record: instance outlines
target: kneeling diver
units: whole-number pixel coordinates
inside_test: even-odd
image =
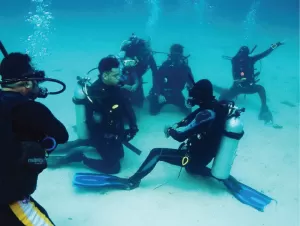
[[[49,94],[57,94],[65,91],[65,84],[58,80],[45,77],[45,72],[35,70],[31,63],[31,59],[28,55],[17,52],[8,54],[0,41],[0,48],[4,56],[0,66],[0,74],[2,77],[0,95],[0,139],[1,151],[0,178],[0,218],[3,225],[19,226],[24,225],[33,225],[54,226],[45,209],[34,200],[32,196],[36,189],[38,177],[43,170],[47,168],[46,157],[56,148],[56,144],[61,144],[67,142],[68,138],[68,134],[66,128],[59,120],[55,118],[51,111],[43,104],[35,101],[36,98],[44,98]],[[63,86],[62,90],[55,92],[49,92],[40,86],[40,82],[49,81],[58,83]]]
[[[162,161],[185,168],[189,174],[205,176],[211,176],[223,182],[230,191],[241,201],[261,211],[271,202],[271,198],[263,198],[263,195],[252,189],[240,183],[231,176],[230,172],[236,152],[239,140],[243,137],[244,131],[240,118],[240,114],[245,109],[237,109],[233,102],[221,101],[217,101],[213,95],[213,88],[210,81],[204,79],[197,82],[189,92],[189,104],[193,106],[197,105],[201,108],[197,109],[180,122],[171,127],[167,127],[165,130],[166,137],[171,137],[179,142],[183,142],[178,149],[162,148],[155,148],[151,150],[148,156],[134,175],[127,179],[109,175],[85,174],[79,174],[75,175],[74,182],[75,186],[92,187],[102,187],[111,186],[122,189],[133,189],[139,186],[141,180],[153,170],[158,162]],[[211,170],[206,166],[214,159],[213,166]]]
[[[73,98],[76,114],[76,121],[78,140],[72,141],[60,148],[70,152],[53,164],[54,167],[74,162],[82,162],[90,168],[104,173],[115,174],[120,172],[121,168],[120,161],[124,156],[123,142],[127,142],[135,137],[138,130],[135,113],[129,100],[124,95],[121,82],[120,65],[118,60],[115,56],[111,55],[100,60],[98,67],[99,74],[97,80],[88,86],[89,79],[79,78],[78,87]],[[102,160],[89,158],[83,152],[69,149],[80,146],[93,146],[101,156]],[[124,124],[124,119],[128,119],[129,129],[125,129]]]
[[[179,44],[173,44],[170,48],[170,53],[168,54],[168,58],[158,69],[156,83],[150,91],[148,98],[149,102],[149,108],[150,114],[155,115],[159,113],[162,107],[166,104],[173,104],[179,107],[181,111],[187,115],[191,113],[191,109],[186,105],[186,101],[184,96],[182,92],[185,88],[189,89],[192,85],[193,77],[191,70],[188,64],[188,56],[184,56],[184,47]],[[155,90],[155,86],[157,87]]]

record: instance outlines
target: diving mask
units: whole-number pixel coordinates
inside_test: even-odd
[[[138,61],[137,59],[127,59],[129,58],[125,59],[124,58],[123,63],[124,67],[133,67],[137,65]]]

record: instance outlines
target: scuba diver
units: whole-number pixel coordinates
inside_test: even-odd
[[[192,87],[193,83],[193,76],[190,68],[188,65],[187,59],[189,56],[183,56],[184,47],[179,44],[173,44],[170,48],[170,52],[167,59],[158,70],[157,75],[157,80],[158,84],[156,85],[159,89],[155,94],[153,87],[150,91],[148,98],[150,105],[149,109],[151,114],[154,115],[158,114],[163,106],[166,104],[173,104],[179,107],[185,114],[189,114],[191,112],[191,108],[187,107],[185,98],[182,92],[185,87],[188,89]]]
[[[217,101],[213,95],[213,86],[209,80],[203,79],[194,84],[189,91],[189,105],[193,106],[198,105],[199,107],[184,119],[172,126],[167,126],[164,130],[166,137],[171,137],[177,141],[182,143],[178,149],[164,148],[156,148],[152,149],[146,159],[135,173],[130,178],[122,178],[112,175],[104,174],[82,173],[77,173],[74,177],[73,184],[78,187],[101,188],[107,187],[112,188],[130,190],[136,188],[140,185],[141,180],[151,172],[159,161],[163,161],[176,166],[184,167],[189,174],[207,177],[212,177],[222,182],[235,197],[243,203],[249,205],[257,210],[262,211],[273,199],[237,181],[230,173],[240,139],[244,136],[243,124],[240,118],[241,113],[245,111],[236,107],[233,101]],[[213,160],[213,164],[211,170],[206,166]]]
[[[34,200],[31,195],[35,192],[39,175],[47,166],[46,158],[55,149],[57,144],[62,144],[68,141],[68,133],[65,127],[51,112],[46,106],[41,103],[35,101],[36,98],[44,98],[48,95],[62,93],[65,89],[65,84],[58,80],[45,77],[44,71],[38,71],[32,66],[30,56],[18,52],[8,54],[0,41],[0,48],[4,56],[0,66],[0,74],[2,77],[0,95],[0,125],[1,131],[0,138],[2,161],[0,165],[0,218],[4,225],[11,225],[15,226],[28,225],[37,225],[52,226],[54,224],[49,217],[45,209]],[[62,85],[62,90],[55,92],[49,92],[39,84],[46,81],[55,82]]]
[[[115,174],[120,172],[121,168],[120,161],[124,156],[123,143],[129,141],[134,138],[138,130],[136,121],[136,117],[131,104],[124,94],[121,88],[124,85],[120,79],[120,63],[115,56],[110,55],[100,60],[98,67],[99,74],[97,80],[91,84],[89,78],[79,78],[78,87],[74,94],[73,101],[75,105],[77,133],[79,139],[68,143],[59,148],[58,153],[68,149],[67,155],[51,162],[53,167],[76,162],[81,162],[90,168],[104,173]],[[100,155],[102,159],[94,159],[87,157],[82,151],[72,150],[70,152],[70,147],[73,148],[80,146],[91,146],[95,148]],[[128,121],[129,129],[125,129],[125,124],[124,119]]]
[[[123,41],[121,48],[121,53],[119,53],[125,57],[123,58],[127,59],[135,60],[135,65],[132,69],[134,70],[138,77],[139,82],[137,86],[135,80],[131,81],[130,80],[125,84],[132,86],[128,94],[130,98],[133,105],[141,108],[143,105],[145,97],[144,93],[142,76],[146,73],[149,68],[151,69],[152,73],[154,89],[158,88],[154,85],[156,84],[157,65],[153,56],[153,52],[150,46],[150,42],[139,38],[133,34],[128,40]]]
[[[178,166],[184,166],[187,172],[191,174],[203,175],[206,171],[206,167],[216,156],[221,143],[225,128],[225,124],[231,107],[231,103],[216,101],[213,95],[213,88],[211,82],[208,80],[204,79],[197,82],[189,91],[189,97],[188,101],[190,106],[198,105],[200,107],[194,111],[181,121],[172,126],[166,126],[165,131],[164,130],[166,138],[171,137],[179,142],[183,142],[178,149],[162,148],[155,148],[151,150],[149,155],[135,174],[128,179],[130,188],[134,188],[138,186],[142,178],[143,178],[151,172],[159,161],[163,161]],[[243,129],[239,123],[238,126],[240,130],[235,135],[237,140],[241,139],[243,135]]]
[[[261,85],[257,84],[259,80],[257,77],[259,76],[260,72],[255,73],[255,68],[254,66],[256,62],[266,57],[278,47],[284,44],[283,42],[277,42],[276,44],[272,44],[270,48],[263,52],[253,56],[249,56],[252,54],[256,47],[250,52],[249,48],[246,46],[242,46],[233,58],[227,57],[227,59],[230,59],[232,64],[232,73],[234,81],[232,87],[228,90],[223,91],[220,96],[220,100],[230,100],[236,97],[241,94],[253,94],[258,93],[261,101],[261,107],[260,112],[258,118],[266,123],[273,123],[273,117],[267,105],[267,101],[265,88]]]

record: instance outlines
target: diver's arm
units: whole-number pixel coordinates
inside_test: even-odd
[[[274,49],[270,47],[270,48],[265,51],[261,53],[251,57],[253,60],[255,62],[264,58],[270,54]]]
[[[254,61],[255,62],[264,58],[270,54],[274,50],[281,45],[285,44],[282,42],[277,42],[276,44],[272,44],[270,47],[270,48],[263,52],[252,57],[251,57]]]
[[[38,102],[33,101],[29,101],[24,104],[20,105],[20,110],[17,106],[14,110],[14,114],[22,114],[24,117],[17,117],[24,119],[23,125],[30,128],[38,133],[41,133],[41,136],[49,136],[55,139],[57,144],[62,144],[67,142],[69,138],[69,135],[67,131],[65,126],[58,120],[46,106]],[[41,137],[42,140],[45,137]]]
[[[195,117],[198,113],[202,111],[199,107],[198,109],[197,109],[191,113],[182,120],[174,125],[173,127],[177,128],[187,126]]]
[[[168,132],[170,136],[174,139],[179,142],[182,142],[194,134],[203,132],[203,130],[207,128],[206,125],[215,119],[216,115],[214,111],[208,110],[204,110],[199,112],[191,122],[185,126],[176,129],[170,128]]]

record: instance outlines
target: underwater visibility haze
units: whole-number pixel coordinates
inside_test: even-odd
[[[42,226],[58,225],[67,226],[139,226],[184,226],[268,226],[299,226],[299,105],[299,0],[293,0],[225,0],[91,0],[81,1],[59,0],[0,0],[0,79],[0,144],[4,162],[0,164],[0,218],[4,225],[15,226],[23,225]]]

